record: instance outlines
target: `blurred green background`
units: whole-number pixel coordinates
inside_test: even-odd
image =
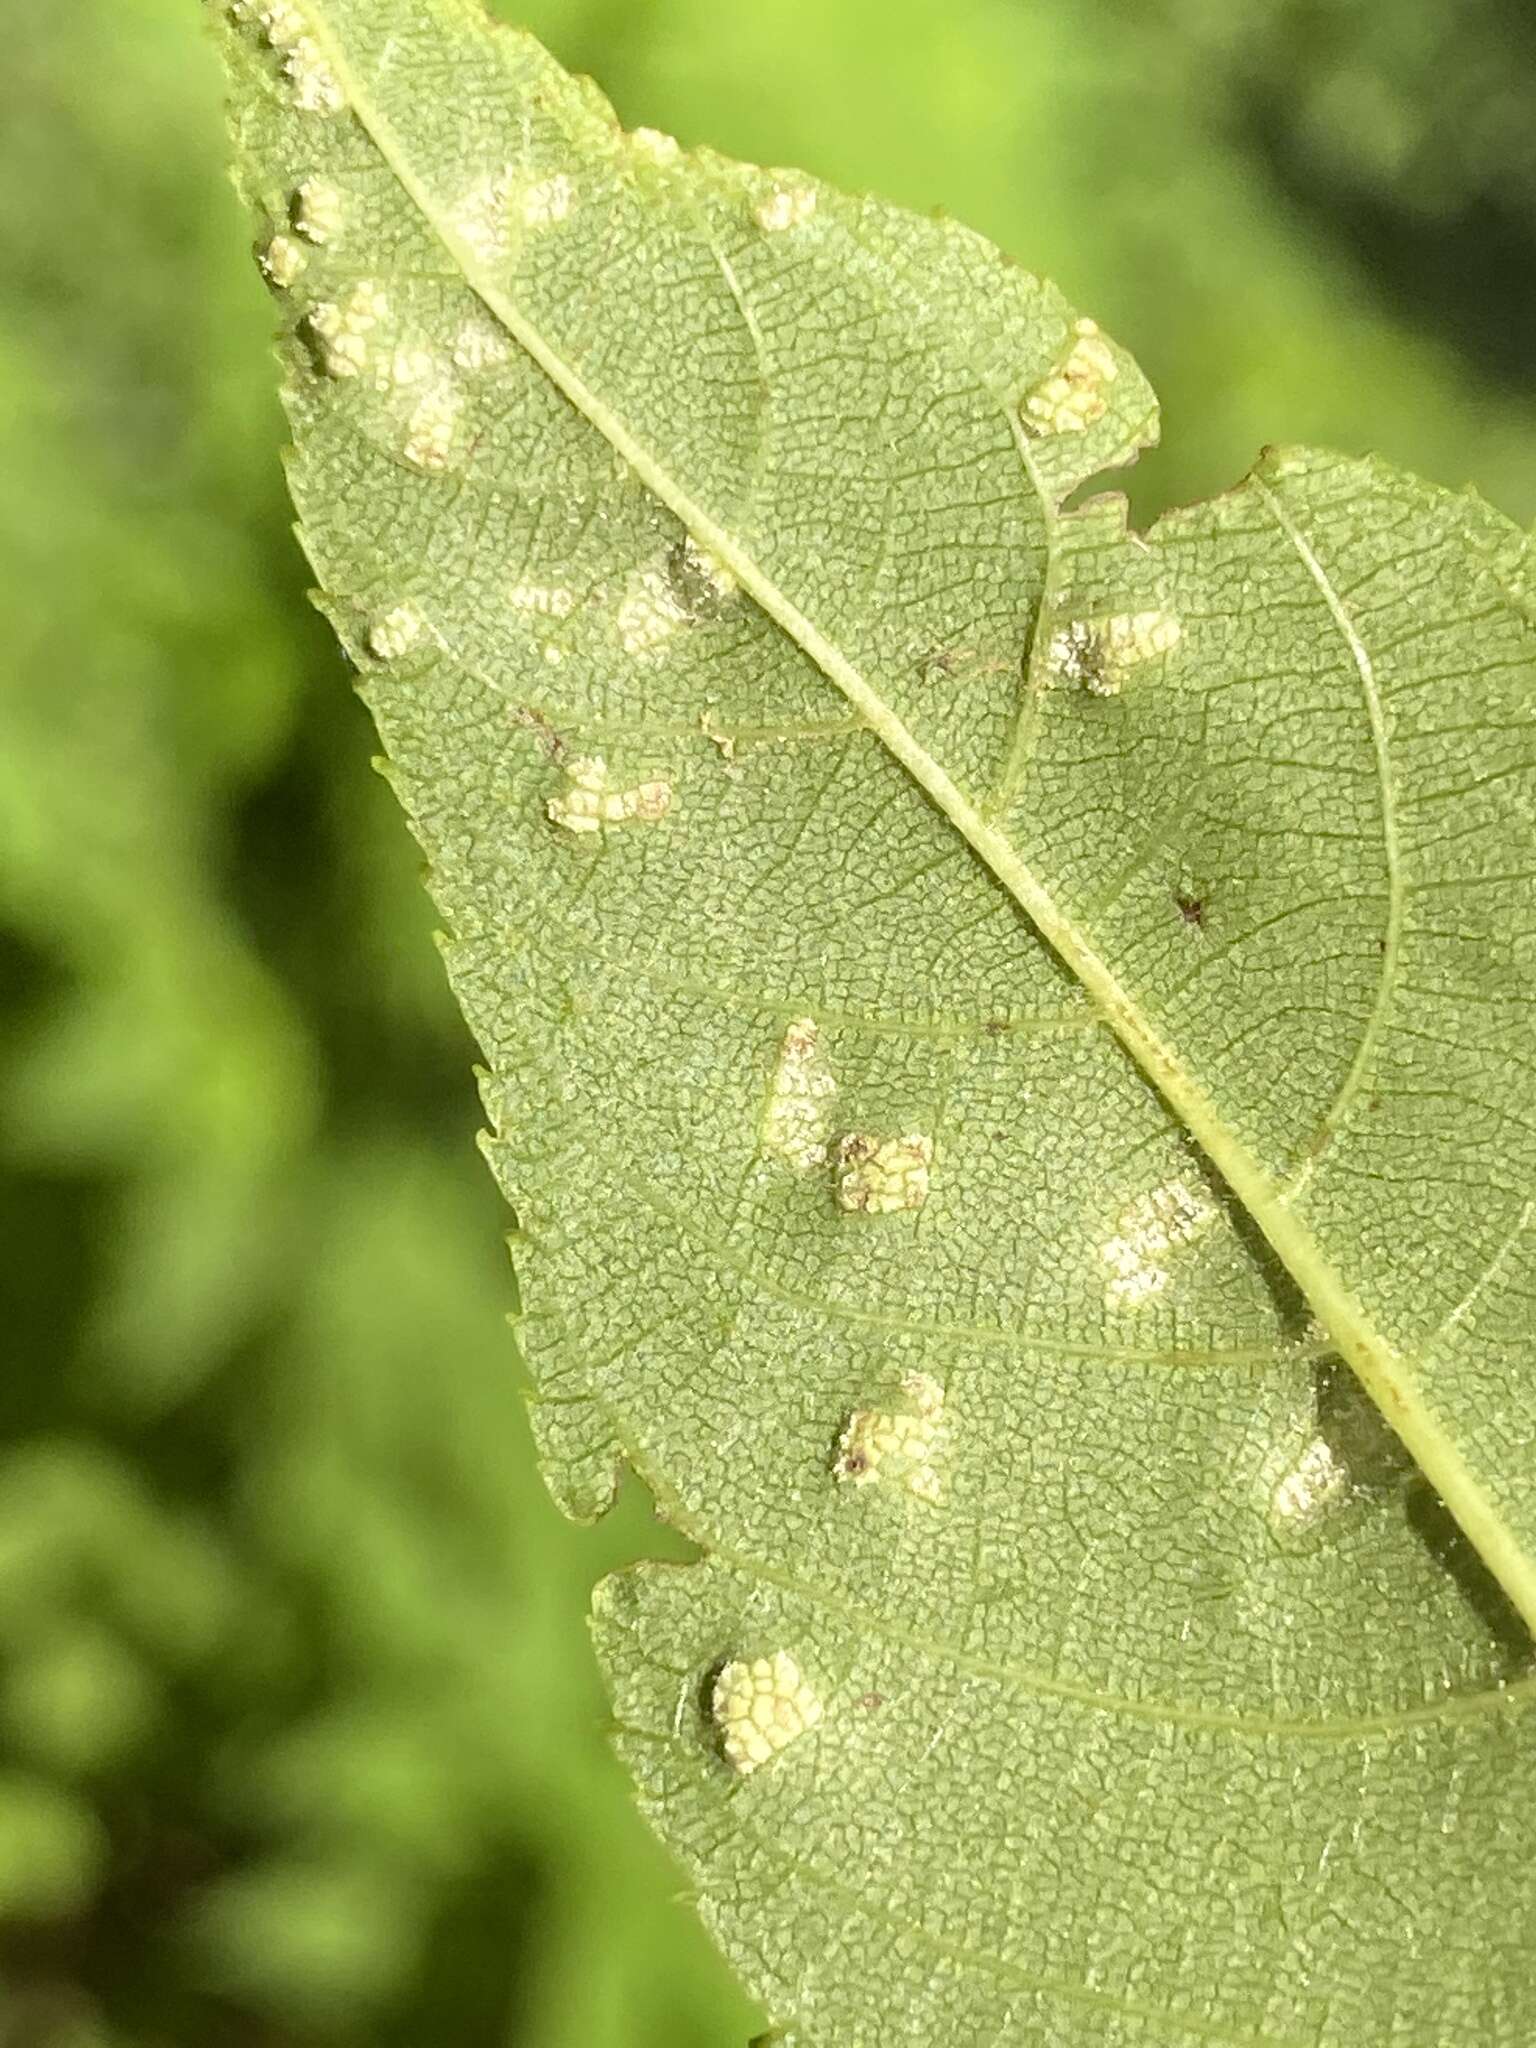
[[[759,2024],[714,1961],[610,1761],[582,1617],[594,1576],[666,1541],[636,1490],[597,1532],[566,1528],[540,1491],[523,1418],[499,1205],[475,1155],[471,1050],[442,985],[415,863],[287,527],[267,306],[224,172],[218,78],[194,0],[61,0],[8,11],[0,115],[0,1342],[0,2048],[738,2048]],[[1515,0],[530,0],[520,12],[569,65],[594,72],[627,118],[962,216],[1059,282],[1136,351],[1164,396],[1166,444],[1132,478],[1140,513],[1232,482],[1266,439],[1369,447],[1531,519],[1536,493],[1536,15]]]

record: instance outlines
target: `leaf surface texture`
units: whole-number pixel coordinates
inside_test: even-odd
[[[609,1582],[597,1618],[627,1756],[720,1941],[790,2043],[1526,2043],[1533,2027],[1528,1616],[1536,1612],[1531,1216],[1532,577],[1526,541],[1493,511],[1365,461],[1278,450],[1228,496],[1128,533],[1121,500],[1082,489],[1154,436],[1154,400],[1131,360],[1058,295],[961,228],[620,129],[594,89],[455,0],[315,0],[225,14],[241,172],[280,301],[302,532],[428,860],[455,988],[486,1055],[490,1159],[516,1213],[523,1330],[551,1486],[574,1513],[600,1512],[626,1459],[705,1556]],[[720,1704],[752,1670],[799,1688],[785,1741],[754,1769],[732,1768]]]

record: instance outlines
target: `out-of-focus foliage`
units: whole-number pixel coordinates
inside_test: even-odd
[[[1152,12],[1178,42],[1200,52],[1218,81],[1229,127],[1255,148],[1279,183],[1340,246],[1357,253],[1407,316],[1456,338],[1481,369],[1530,394],[1536,347],[1536,13],[1510,0],[1412,0],[1412,4],[1360,6],[1352,0],[1160,0]],[[1146,15],[1136,0],[1121,0],[1127,11]]]
[[[97,2043],[709,2043],[734,2009],[726,1977],[668,1896],[677,1882],[644,1834],[608,1755],[581,1620],[589,1578],[643,1536],[643,1515],[587,1547],[561,1526],[532,1473],[504,1313],[512,1299],[498,1210],[474,1155],[470,1049],[440,986],[428,907],[369,761],[369,731],[305,599],[276,457],[281,437],[262,341],[268,318],[226,185],[217,68],[187,9],[164,0],[90,0],[28,16],[5,90],[4,526],[6,655],[0,741],[7,1430],[0,1462],[0,2039],[10,2048]]]
[[[15,11],[0,81],[0,1132],[5,1418],[0,1487],[0,2048],[501,2047],[725,2048],[752,2024],[685,1914],[609,1760],[580,1618],[594,1573],[658,1539],[639,1500],[598,1536],[564,1530],[538,1490],[515,1385],[500,1214],[471,1144],[470,1051],[441,987],[426,902],[326,631],[306,614],[276,454],[282,434],[261,339],[271,325],[224,178],[216,69],[187,0],[74,0]],[[1536,238],[1529,135],[1497,109],[1529,99],[1530,33],[1496,1],[1302,0],[763,0],[534,0],[517,11],[567,63],[597,71],[625,118],[960,214],[1098,314],[1136,353],[1163,395],[1167,444],[1135,476],[1142,509],[1230,482],[1263,435],[1372,448],[1529,518],[1536,505],[1536,406],[1518,380],[1532,334],[1507,252]],[[1432,254],[1451,233],[1462,282],[1443,290]]]

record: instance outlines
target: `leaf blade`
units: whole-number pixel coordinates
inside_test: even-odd
[[[930,2036],[1066,2039],[1064,2011],[1096,2013],[1101,2038],[1338,2039],[1435,2011],[1437,2025],[1522,2038],[1518,1962],[1445,1944],[1432,1970],[1365,1990],[1338,1916],[1367,1922],[1376,1970],[1391,1938],[1361,1859],[1331,1888],[1326,1869],[1336,1812],[1411,1843],[1424,1868],[1409,1924],[1449,1925],[1467,1872],[1486,1911],[1520,1922],[1501,1801],[1520,1760],[1504,1724],[1527,1705],[1520,1655],[1417,1541],[1402,1473],[1369,1482],[1318,1552],[1293,1509],[1344,1454],[1337,1391],[1305,1355],[1296,1304],[1190,1167],[1181,1134],[1018,923],[1019,886],[1065,903],[943,767],[934,735],[985,729],[967,759],[977,777],[1004,763],[1002,809],[1039,795],[1061,715],[1081,738],[1085,701],[1051,688],[1014,792],[1016,668],[989,669],[998,646],[1049,648],[1044,537],[1020,509],[1007,563],[1030,600],[1001,599],[979,646],[959,639],[931,584],[912,595],[926,635],[897,645],[904,715],[874,698],[851,723],[826,719],[821,645],[871,687],[825,631],[811,647],[772,612],[787,576],[737,546],[734,521],[657,517],[573,438],[582,423],[517,387],[559,488],[585,492],[571,559],[602,528],[589,583],[553,584],[530,546],[565,535],[549,498],[524,519],[501,501],[527,487],[486,408],[485,440],[448,476],[399,477],[401,420],[359,392],[348,442],[312,381],[297,392],[305,527],[371,694],[456,938],[450,966],[491,1060],[492,1160],[521,1217],[545,1430],[577,1506],[601,1505],[605,1464],[621,1449],[717,1563],[669,1617],[661,1578],[644,1641],[610,1630],[612,1666],[643,1730],[630,1745],[663,1827],[704,1884],[731,1951],[806,2039],[882,2039],[877,1992],[894,1933],[875,1892],[899,1894],[919,1942],[901,2018],[915,2027],[941,1976],[951,1995]],[[1113,1781],[1146,1788],[1151,1838],[1117,1804],[1091,1867],[1063,1873],[1072,1809],[1034,1783],[1007,1882],[986,1848],[994,1800],[925,1900],[928,1862],[891,1789],[916,1782],[930,1822],[957,1798],[953,1774],[925,1777],[949,1662],[974,1685],[1044,1668],[1092,1729],[1126,1690],[1193,1704],[1170,1754],[1119,1751]],[[1363,1780],[1423,1724],[1457,1733],[1379,1804],[1280,1751],[1247,1820],[1263,1832],[1300,1776],[1296,1819],[1255,1862],[1279,1904],[1249,1927],[1243,1884],[1230,1885],[1196,1958],[1180,1957],[1181,1927],[1224,1832],[1220,1781],[1192,1788],[1207,1718],[1275,1713],[1308,1727],[1319,1699],[1345,1701],[1339,1740]],[[853,1132],[922,1129],[935,1148],[921,1213],[849,1217],[762,1142],[792,1033],[807,1013],[838,1081],[838,1117]],[[726,1794],[698,1679],[726,1649],[768,1653],[790,1640],[825,1697],[814,1744]],[[818,1897],[856,1840],[877,1939],[802,1969],[815,1901],[783,1933],[766,1865],[745,1882],[732,1853],[806,1822],[827,1840]],[[908,1489],[838,1490],[828,1466],[851,1417],[899,1407],[914,1374],[944,1388],[952,1432],[941,1513]],[[516,599],[432,535],[480,460],[499,465],[476,531],[504,544]],[[1155,575],[1099,508],[1058,523],[1073,558],[1062,592],[1081,598],[1098,548],[1112,594]],[[415,665],[382,664],[369,624],[415,575],[424,627]],[[946,1915],[989,1912],[999,1970],[956,1983]],[[601,810],[585,867],[545,811],[567,783]],[[1424,1785],[1468,1788],[1455,1859],[1426,1831]],[[1363,1641],[1284,1647],[1285,1618],[1299,1609]],[[780,196],[725,169],[722,206],[738,222]],[[1201,1564],[1125,1593],[1104,1558],[1143,1575],[1161,1552]],[[1030,1723],[1013,1697],[993,1701],[981,1758]],[[950,792],[1011,879],[956,843]],[[1105,1914],[1134,1898],[1139,1942],[1105,1948]],[[988,477],[1020,458],[1012,428],[976,444]],[[572,766],[601,741],[615,778],[584,785]],[[564,701],[524,695],[552,649]],[[397,12],[376,2],[329,15],[384,31]],[[637,795],[664,775],[670,798],[652,833]],[[884,1687],[904,1704],[898,1726],[860,1703]],[[1049,2010],[1028,1958],[1058,1957]],[[1452,1690],[1457,1709],[1414,1720],[1436,1688]],[[370,503],[411,500],[393,528]],[[739,587],[707,594],[712,559]]]

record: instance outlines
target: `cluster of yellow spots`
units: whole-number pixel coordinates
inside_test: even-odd
[[[288,235],[280,233],[271,237],[260,257],[261,270],[275,289],[282,291],[290,290],[304,271],[308,258],[300,244]]]
[[[786,1029],[771,1083],[761,1129],[762,1149],[804,1172],[826,1163],[828,1105],[837,1085],[820,1046],[819,1026],[811,1016],[793,1020]]]
[[[882,1214],[919,1209],[928,1197],[934,1146],[931,1137],[916,1133],[884,1140],[867,1133],[850,1133],[840,1140],[837,1153],[836,1200],[843,1211]]]
[[[293,0],[268,0],[256,10],[256,18],[271,47],[282,55],[282,70],[302,111],[332,116],[347,104],[343,90],[313,34],[308,19]],[[239,19],[249,15],[249,6],[236,9]]]
[[[665,574],[658,569],[649,569],[640,573],[619,606],[616,623],[625,653],[638,656],[655,656],[690,618],[687,609]]]
[[[343,201],[338,188],[324,178],[311,177],[302,181],[293,194],[291,215],[296,233],[315,246],[322,246],[334,240],[341,231],[344,219]]]
[[[403,450],[406,460],[421,471],[434,472],[447,468],[452,456],[463,406],[462,396],[449,385],[439,384],[427,392],[411,414]]]
[[[732,1660],[721,1669],[712,1692],[712,1712],[723,1755],[736,1772],[745,1776],[770,1762],[798,1738],[816,1726],[823,1716],[822,1705],[791,1654],[782,1650],[765,1657]]]
[[[343,303],[323,302],[314,306],[307,317],[307,327],[317,346],[320,363],[326,374],[334,378],[358,377],[369,364],[371,336],[389,314],[388,298],[380,286],[366,278],[355,285]]]
[[[1150,609],[1074,621],[1054,632],[1049,643],[1047,660],[1054,671],[1068,680],[1079,683],[1095,695],[1114,696],[1121,692],[1134,669],[1141,663],[1170,654],[1182,638],[1178,618],[1162,610]]]
[[[567,788],[559,795],[547,800],[546,811],[550,821],[575,834],[596,834],[606,825],[622,825],[633,822],[655,822],[666,816],[674,800],[671,784],[663,780],[645,781],[623,791],[613,788],[605,761],[598,757],[581,757],[566,764]]]
[[[1135,1307],[1163,1292],[1173,1276],[1168,1261],[1172,1253],[1194,1241],[1214,1220],[1216,1211],[1202,1193],[1177,1178],[1130,1202],[1117,1219],[1116,1232],[1100,1246],[1100,1258],[1106,1270],[1105,1299],[1111,1307]]]
[[[926,1373],[911,1373],[901,1381],[901,1391],[910,1408],[904,1411],[856,1410],[848,1418],[841,1435],[833,1468],[835,1477],[858,1488],[891,1479],[921,1501],[937,1506],[943,1498],[943,1485],[938,1463],[947,1434],[944,1422],[945,1393],[941,1385]]]
[[[1348,1469],[1325,1439],[1317,1437],[1272,1489],[1268,1517],[1276,1534],[1299,1533],[1311,1528],[1332,1508],[1341,1503],[1351,1489]]]
[[[766,233],[782,232],[804,225],[814,216],[817,205],[816,189],[808,185],[779,184],[756,205],[755,214],[758,224]]]
[[[368,645],[371,653],[380,660],[395,660],[409,652],[420,639],[424,629],[422,617],[412,606],[402,605],[393,608],[375,621],[368,631]]]
[[[1020,411],[1023,422],[1030,431],[1043,435],[1082,432],[1103,417],[1109,407],[1105,387],[1114,381],[1119,371],[1115,356],[1093,319],[1081,318],[1074,324],[1070,347],[1062,362],[1025,397]]]

